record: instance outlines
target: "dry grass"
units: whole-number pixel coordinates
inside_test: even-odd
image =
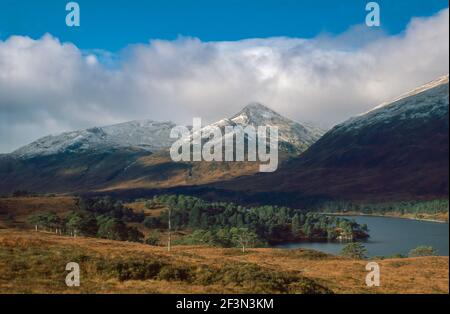
[[[237,249],[227,249],[196,246],[175,246],[169,254],[164,247],[157,247],[136,243],[122,242],[90,238],[72,238],[24,230],[27,217],[32,213],[51,210],[63,214],[75,208],[74,198],[66,196],[45,197],[0,198],[0,293],[16,292],[21,293],[70,293],[74,292],[91,293],[207,293],[275,292],[266,287],[250,286],[234,283],[236,274],[229,274],[231,282],[223,282],[175,281],[151,278],[143,280],[132,279],[124,281],[110,275],[99,272],[95,265],[102,261],[114,262],[125,259],[136,261],[156,259],[175,267],[188,267],[192,269],[201,266],[214,273],[219,273],[231,265],[239,269],[244,269],[250,265],[256,265],[268,274],[279,276],[287,274],[310,280],[315,284],[325,287],[336,293],[449,293],[449,257],[432,257],[397,259],[388,259],[377,261],[381,267],[381,287],[369,288],[365,286],[365,261],[351,260],[309,250],[255,249],[251,249],[244,255]],[[82,287],[75,289],[66,287],[64,283],[64,265],[70,261],[79,261],[84,272]],[[137,211],[143,210],[146,215],[157,216],[165,208],[146,209],[143,202],[136,202],[125,205]],[[166,242],[165,234],[161,234],[161,244]],[[173,234],[173,239],[183,235]],[[142,232],[147,234],[150,230],[146,229]]]
[[[258,163],[250,162],[231,163],[217,162],[204,162],[178,162],[179,168],[161,173],[161,177],[149,176],[142,176],[128,180],[113,184],[105,188],[100,189],[100,191],[122,190],[142,188],[167,188],[176,186],[199,185],[211,183],[231,179],[242,176],[255,174],[259,171],[259,167]],[[140,166],[144,169],[158,166],[162,167],[174,164],[167,151],[157,153],[140,157],[135,164]],[[286,159],[285,154],[281,154],[280,160]]]
[[[154,247],[142,244],[87,238],[72,238],[43,233],[8,229],[0,231],[0,293],[168,293],[212,293],[281,292],[280,288],[267,287],[252,276],[249,284],[239,282],[240,274],[233,271],[253,267],[274,278],[296,278],[319,289],[330,289],[336,293],[448,293],[449,278],[448,257],[432,257],[397,259],[388,259],[377,261],[381,268],[381,287],[369,288],[365,286],[365,261],[351,260],[309,250],[253,249],[244,254],[237,249],[226,249],[195,246],[175,246],[170,253],[163,247]],[[172,269],[187,268],[195,271],[197,277],[203,278],[189,281],[156,278],[121,280],[109,272],[99,271],[99,263],[107,268],[123,260],[139,263],[145,261],[157,261],[169,265]],[[67,288],[64,283],[64,265],[70,261],[79,262],[82,270],[81,286],[77,288]],[[211,276],[222,273],[222,278],[211,280]],[[208,273],[209,279],[205,281],[203,272]]]
[[[74,197],[68,196],[62,196],[46,197],[26,197],[4,198],[0,198],[0,228],[13,227],[23,227],[27,219],[31,214],[48,211],[53,211],[61,215],[66,213],[75,209],[75,201]]]

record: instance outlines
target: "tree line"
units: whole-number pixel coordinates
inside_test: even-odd
[[[449,200],[429,200],[427,201],[397,201],[378,203],[359,203],[347,201],[331,201],[323,202],[317,209],[324,212],[343,212],[347,211],[354,212],[358,212],[366,214],[382,214],[388,212],[394,212],[402,214],[418,214],[425,213],[430,214],[447,213],[449,210]]]
[[[269,205],[253,207],[242,206],[231,202],[208,202],[197,197],[182,195],[158,195],[146,201],[145,208],[165,208],[158,217],[152,216],[148,217],[142,212],[137,212],[123,205],[121,201],[115,200],[110,197],[82,198],[77,199],[75,209],[63,215],[58,215],[52,211],[34,214],[29,219],[29,223],[33,224],[37,230],[44,230],[72,236],[79,236],[96,237],[114,240],[144,242],[154,245],[158,243],[159,232],[187,230],[187,236],[175,240],[174,244],[205,244],[224,247],[240,247],[244,250],[251,246],[262,246],[284,242],[306,240],[354,240],[368,237],[368,229],[366,225],[360,225],[353,220],[335,216],[329,216],[304,210]],[[136,226],[140,224],[151,231],[146,240],[144,235]]]
[[[33,224],[37,230],[44,230],[66,235],[77,236],[97,237],[114,240],[126,241],[143,242],[144,236],[136,227],[126,225],[131,222],[142,223],[145,217],[143,213],[136,213],[124,206],[120,201],[116,201],[108,197],[100,198],[89,199],[79,198],[76,202],[76,209],[67,213],[62,217],[51,211],[34,214],[28,219],[29,223]]]
[[[246,207],[228,202],[208,202],[192,196],[178,195],[159,195],[146,202],[146,207],[151,208],[162,204],[168,208],[159,217],[149,217],[144,220],[144,225],[150,228],[159,228],[167,225],[170,211],[171,225],[174,230],[197,230],[195,235],[207,242],[222,243],[230,243],[236,230],[245,229],[252,234],[253,242],[273,244],[279,242],[294,241],[308,239],[325,239],[334,240],[344,237],[351,239],[364,238],[368,236],[368,229],[366,225],[360,225],[353,220],[310,212],[303,210],[269,205],[254,207]]]

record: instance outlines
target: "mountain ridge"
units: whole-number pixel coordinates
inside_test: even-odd
[[[137,120],[111,125],[100,127],[95,127],[62,133],[55,135],[48,135],[18,149],[11,153],[12,157],[29,158],[50,155],[67,152],[98,150],[100,151],[115,148],[136,147],[148,151],[158,150],[166,147],[170,145],[169,137],[170,131],[175,125],[173,122],[158,122],[147,119],[145,120]]]
[[[124,122],[100,127],[98,126],[46,136],[38,139],[29,144],[19,148],[7,155],[18,158],[31,158],[69,152],[102,151],[121,148],[135,148],[150,152],[154,152],[170,147],[175,140],[170,138],[170,130],[177,125],[171,121],[160,122],[148,119]],[[304,126],[299,123],[284,117],[260,103],[251,103],[230,118],[224,118],[201,128],[205,129],[214,125],[223,126],[228,125],[232,126],[237,125],[245,126],[250,125],[267,125],[267,118],[271,118],[272,125],[279,123],[281,140],[294,146],[298,146],[300,150],[304,150],[321,136],[324,132],[319,128],[312,126]]]
[[[238,191],[245,188],[247,193],[264,193],[268,191],[281,194],[309,198],[354,199],[373,199],[378,201],[397,199],[448,198],[449,182],[448,170],[449,150],[448,93],[449,85],[447,76],[416,88],[417,93],[411,93],[381,107],[377,107],[363,115],[351,118],[331,129],[301,155],[287,162],[273,175],[259,174],[252,176],[239,178],[226,182],[214,184],[215,188],[226,190]]]
[[[162,188],[209,183],[258,172],[258,164],[249,162],[234,163],[214,162],[173,162],[170,157],[168,148],[176,140],[169,137],[173,122],[156,122],[152,120],[139,120],[103,127],[98,127],[63,133],[59,135],[44,137],[0,158],[0,193],[10,193],[16,190],[27,190],[33,192],[79,192],[84,191],[141,188]],[[280,123],[281,134],[285,136],[281,145],[280,159],[284,160],[306,149],[314,139],[318,139],[318,135],[298,132],[298,130],[303,130],[301,125],[280,115],[262,105],[257,108],[246,107],[249,115],[261,114],[276,117],[273,123]],[[235,122],[226,118],[205,127],[217,124],[226,125],[238,125],[239,121]],[[301,137],[308,134],[304,143]]]

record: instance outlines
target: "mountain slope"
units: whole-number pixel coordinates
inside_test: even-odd
[[[150,120],[144,120],[140,121],[134,121],[102,127],[97,127],[69,132],[67,132],[57,135],[50,135],[42,138],[13,152],[12,157],[29,158],[40,156],[47,156],[62,153],[78,153],[99,151],[103,151],[111,149],[126,148],[134,147],[148,151],[156,151],[170,146],[173,141],[169,136],[171,129],[176,125],[171,122],[157,122]]]
[[[289,154],[297,154],[304,151],[321,137],[326,131],[305,123],[299,123],[282,116],[276,112],[259,103],[251,103],[245,107],[238,113],[230,118],[226,118],[205,126],[191,134],[186,140],[192,141],[193,135],[209,134],[213,127],[218,127],[221,131],[224,137],[233,137],[235,133],[225,134],[225,127],[234,127],[239,126],[243,128],[251,126],[256,129],[260,126],[276,126],[278,129],[278,135],[279,149]],[[218,141],[224,141],[213,138],[211,139],[205,139],[204,142],[208,142],[212,144],[218,144]]]
[[[258,103],[253,103],[248,105],[240,112],[231,118],[230,119],[234,124],[244,126],[250,125],[255,127],[262,126],[277,126],[279,131],[279,142],[282,148],[290,146],[299,153],[304,151],[321,137],[325,132],[321,129],[305,123],[298,123],[284,117],[272,110]]]
[[[285,194],[321,197],[329,197],[337,199],[410,199],[439,197],[448,198],[449,182],[449,120],[448,75],[410,92],[392,102],[381,105],[362,115],[353,118],[333,128],[299,157],[287,163],[273,175],[258,175],[217,185],[217,187],[234,190],[246,188],[248,192],[276,191]]]
[[[18,189],[36,192],[77,192],[93,190],[105,190],[147,188],[165,188],[174,186],[204,184],[256,173],[259,168],[257,163],[247,162],[234,163],[216,162],[180,162],[176,163],[171,160],[167,149],[175,139],[169,137],[171,128],[175,126],[172,122],[161,123],[148,120],[143,120],[102,127],[80,130],[42,138],[9,154],[0,157],[0,193],[9,193]],[[277,125],[280,130],[280,146],[283,150],[280,154],[280,159],[286,159],[291,155],[304,150],[324,133],[321,130],[294,122],[259,104],[251,104],[230,119],[223,119],[213,124],[219,126],[223,130],[225,126],[245,125]],[[212,126],[210,125],[203,127],[204,131]]]

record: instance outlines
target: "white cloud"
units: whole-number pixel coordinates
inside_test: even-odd
[[[148,44],[130,46],[117,55],[102,51],[82,51],[72,44],[64,43],[48,34],[37,40],[15,35],[0,43],[0,152],[8,152],[41,136],[57,132],[136,119],[172,120],[179,123],[190,123],[193,116],[200,116],[205,121],[212,121],[237,112],[248,102],[259,101],[293,119],[313,121],[330,126],[448,72],[449,64],[449,10],[445,9],[433,17],[413,19],[403,34],[392,36],[360,26],[351,27],[346,33],[334,37],[321,34],[314,39],[283,38],[251,39],[233,42],[203,42],[194,38],[180,38],[174,41],[152,40]]]

